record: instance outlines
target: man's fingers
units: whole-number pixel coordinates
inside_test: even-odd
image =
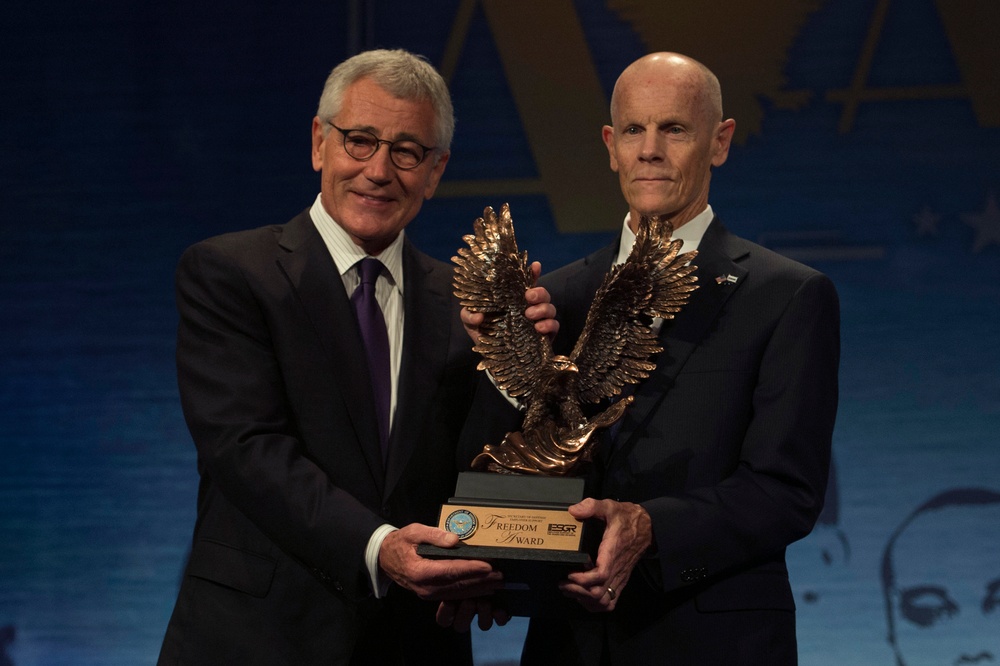
[[[577,602],[587,610],[593,612],[604,612],[613,610],[617,603],[618,591],[612,596],[607,585],[590,586],[586,587],[564,582],[560,586],[560,590],[563,595]]]
[[[536,322],[546,319],[553,319],[556,315],[556,307],[550,303],[541,303],[541,304],[529,306],[525,310],[525,316],[529,319]]]
[[[555,336],[559,330],[559,322],[554,319],[545,319],[535,323],[535,329],[539,334],[549,336]]]
[[[585,572],[575,572],[571,573],[567,576],[567,580],[576,585],[583,587],[588,587],[598,585],[603,581],[608,579],[607,573],[597,569],[593,569]]]
[[[543,288],[539,287],[533,287],[525,291],[525,301],[529,303],[529,305],[536,305],[549,302],[550,298],[547,291]]]
[[[406,549],[411,549],[417,545],[424,543],[444,548],[451,548],[458,544],[459,540],[456,534],[437,528],[417,523],[413,523],[392,532],[387,535],[384,542],[394,545],[401,542],[406,544]]]
[[[498,626],[503,626],[509,621],[510,615],[502,608],[494,606],[493,597],[482,597],[480,598],[441,602],[436,613],[436,622],[441,626],[447,628],[449,627],[460,633],[464,633],[470,629],[473,617],[478,616],[478,627],[483,631],[489,630],[494,623]]]
[[[453,622],[451,626],[457,633],[464,633],[469,631],[473,617],[475,616],[476,610],[475,601],[467,599],[457,602],[457,608]]]
[[[490,595],[502,588],[504,584],[502,576],[499,572],[493,572],[484,576],[475,578],[467,577],[460,580],[438,586],[434,594],[435,598],[457,600]]]
[[[502,574],[495,572],[468,571],[460,574],[460,568],[454,567],[444,571],[437,569],[431,571],[424,568],[412,577],[398,581],[423,599],[457,602],[466,599],[491,595],[504,585]],[[458,621],[454,615],[452,621]]]
[[[488,563],[478,560],[471,560],[455,559],[453,560],[423,560],[420,567],[423,579],[430,584],[449,585],[457,591],[461,591],[463,587],[470,587],[496,580],[502,580],[502,574],[493,570]]]
[[[425,543],[444,548],[451,548],[455,546],[460,542],[457,534],[434,528],[428,528],[427,532],[419,535],[419,539],[418,543]]]
[[[463,323],[468,326],[475,327],[481,325],[484,319],[484,313],[472,312],[466,308],[462,308],[461,313],[461,319]]]
[[[511,617],[510,613],[505,608],[494,606],[492,610],[494,622],[499,626],[505,626],[510,621]]]
[[[463,307],[460,312],[460,319],[467,333],[474,344],[478,344],[480,336],[479,329],[485,318],[483,313],[479,313],[473,312]]]
[[[478,616],[478,627],[483,631],[487,631],[492,627],[494,619],[493,612],[493,605],[489,600],[484,598],[485,599],[479,599],[476,604],[476,613]]]
[[[422,598],[439,600],[456,599],[486,595],[503,585],[502,574],[493,570],[490,564],[482,560],[450,559],[433,560],[420,557],[416,551],[416,545],[423,543],[449,548],[457,544],[457,536],[439,529],[419,524],[411,524],[386,536],[379,553],[379,563],[381,568],[394,582],[412,591]],[[446,608],[441,613],[448,613]]]
[[[568,510],[574,518],[581,519],[591,518],[599,515],[597,512],[600,506],[600,502],[592,498],[586,498],[579,503],[569,506]]]
[[[443,601],[439,603],[435,618],[438,625],[445,628],[451,627],[455,619],[457,611],[457,602],[451,601]]]

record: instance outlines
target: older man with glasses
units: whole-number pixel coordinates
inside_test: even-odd
[[[332,70],[312,124],[312,164],[321,175],[321,191],[312,206],[285,224],[225,235],[200,242],[184,252],[177,274],[179,323],[177,357],[182,407],[198,453],[199,499],[191,555],[160,655],[160,664],[472,664],[469,636],[435,625],[437,601],[479,596],[502,585],[500,575],[483,561],[430,561],[416,555],[416,544],[455,546],[458,537],[432,527],[439,507],[453,491],[456,474],[455,444],[472,396],[476,363],[451,294],[451,267],[416,250],[403,232],[435,191],[448,161],[454,122],[449,94],[439,74],[423,60],[403,51],[370,51],[351,58]],[[554,310],[544,289],[529,289],[527,314],[542,332],[555,332]]]

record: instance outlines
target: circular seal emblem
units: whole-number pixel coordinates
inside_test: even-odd
[[[463,540],[473,535],[478,526],[478,522],[474,514],[465,509],[460,509],[451,513],[447,518],[445,525],[446,531],[456,534],[459,538]]]

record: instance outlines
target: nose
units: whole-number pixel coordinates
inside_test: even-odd
[[[646,132],[643,136],[642,143],[640,149],[639,158],[644,161],[660,161],[664,159],[663,139],[658,132]]]
[[[395,167],[391,160],[388,142],[386,142],[383,151],[383,143],[379,142],[375,152],[368,160],[364,162],[365,166],[364,172],[367,178],[374,182],[382,184],[386,183],[392,179],[395,169]]]

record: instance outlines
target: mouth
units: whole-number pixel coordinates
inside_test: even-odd
[[[395,199],[382,195],[365,193],[363,192],[353,191],[352,193],[356,196],[361,199],[363,203],[374,205],[380,205],[390,203]]]
[[[665,196],[673,190],[673,185],[670,181],[658,180],[641,180],[632,182],[631,190],[638,196],[651,196],[660,197]]]

